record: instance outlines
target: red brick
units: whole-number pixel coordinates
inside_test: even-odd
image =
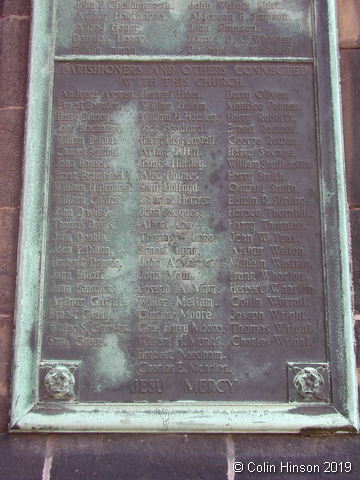
[[[13,342],[13,323],[11,318],[0,318],[0,432],[6,432],[8,423],[9,400],[11,369],[12,348]]]
[[[24,106],[26,99],[27,73],[29,38],[29,27],[30,21],[27,17],[21,18],[5,17],[0,20],[0,43],[2,47],[0,66],[0,106]]]
[[[354,297],[354,301],[355,313],[360,314],[360,209],[350,211],[351,228],[352,246],[352,257],[353,275]]]
[[[23,153],[24,115],[24,110],[4,109],[0,111],[0,169],[1,173],[0,178],[0,208],[6,206],[19,206],[21,187],[21,169]]]
[[[0,8],[0,15],[4,16],[13,14],[18,15],[20,15],[29,14],[31,9],[31,0],[2,0]]]
[[[338,6],[338,14],[339,36],[340,46],[343,48],[358,48],[360,45],[360,4],[359,0],[337,0]]]
[[[0,314],[9,314],[13,312],[14,306],[15,289],[16,269],[17,237],[18,239],[18,209],[12,208],[2,208],[0,211]]]
[[[360,117],[360,50],[354,50],[343,50],[341,53],[341,68],[342,86],[343,108],[344,136],[345,144],[346,166],[347,179],[348,199],[350,206],[360,206],[360,162],[358,157],[360,149],[360,137],[358,132]]]

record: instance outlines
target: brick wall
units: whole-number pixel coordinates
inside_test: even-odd
[[[356,337],[358,346],[357,351],[357,364],[360,368],[360,137],[359,133],[360,117],[360,2],[356,0],[338,0],[339,36],[341,51],[341,66],[343,109],[344,136],[346,160],[346,166],[349,212],[351,228],[352,254],[354,299],[355,327]]]
[[[21,185],[21,174],[23,154],[23,139],[26,97],[28,52],[30,23],[30,0],[1,0],[0,5],[0,149],[0,301],[0,430],[6,432],[8,405],[13,322],[17,242]]]
[[[11,364],[17,239],[26,97],[27,65],[31,0],[0,0],[0,378],[0,433],[0,480],[65,480],[82,479],[121,480],[125,479],[144,480],[190,480],[279,478],[278,473],[234,475],[230,467],[232,460],[251,461],[279,465],[280,461],[289,461],[295,464],[321,464],[326,460],[353,462],[353,471],[348,474],[332,474],[331,478],[360,479],[360,436],[337,437],[273,435],[153,435],[133,434],[15,435],[6,433],[8,419],[10,368]],[[349,208],[352,232],[353,266],[356,330],[360,341],[360,137],[360,123],[360,0],[338,0],[344,116]],[[292,474],[282,478],[328,478],[328,475]]]

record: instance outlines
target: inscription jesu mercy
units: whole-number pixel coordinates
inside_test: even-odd
[[[50,102],[37,104],[48,130],[42,143],[34,138],[34,149],[45,146],[37,158],[45,157],[42,178],[43,227],[28,225],[22,241],[38,236],[38,252],[20,268],[31,292],[40,291],[29,308],[20,304],[18,318],[32,313],[34,337],[24,318],[18,344],[36,345],[36,354],[28,362],[36,364],[34,410],[15,406],[24,429],[54,425],[65,431],[100,428],[106,431],[154,431],[230,431],[234,429],[284,431],[285,420],[295,430],[327,424],[338,430],[356,428],[339,400],[352,397],[344,388],[352,389],[351,358],[341,353],[349,336],[342,327],[349,317],[345,250],[337,236],[344,228],[339,177],[339,137],[335,131],[337,100],[330,88],[330,46],[330,23],[320,22],[319,9],[334,22],[333,2],[312,0],[267,1],[223,0],[64,0],[55,2],[53,12],[38,18],[47,32],[50,27],[55,42],[35,44],[53,58],[53,69],[43,81],[43,91],[50,85]],[[39,282],[28,274],[26,263],[38,264]],[[25,377],[19,360],[15,375]],[[25,201],[24,209],[40,210]],[[18,357],[29,353],[18,348]],[[40,65],[34,73],[47,70]]]

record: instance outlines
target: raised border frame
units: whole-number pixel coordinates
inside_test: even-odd
[[[351,290],[349,241],[344,163],[336,20],[336,0],[313,0],[316,23],[316,44],[315,65],[318,79],[322,80],[318,93],[319,134],[321,138],[320,160],[322,166],[327,165],[326,169],[320,167],[321,191],[321,210],[323,223],[325,286],[327,302],[328,352],[331,369],[333,404],[298,403],[294,404],[217,402],[186,402],[115,404],[38,404],[37,370],[39,366],[37,343],[41,315],[42,269],[44,254],[43,249],[47,210],[45,201],[47,185],[51,135],[49,118],[51,114],[52,82],[54,65],[55,21],[55,3],[44,0],[33,0],[32,41],[25,152],[24,184],[20,230],[17,288],[15,351],[13,371],[13,399],[10,426],[11,431],[76,432],[203,432],[286,433],[355,433],[358,429],[358,420]],[[182,60],[219,60],[219,58],[190,56]],[[105,56],[101,59],[121,60],[125,58]],[[223,61],[241,61],[241,58],[227,58]],[[165,58],[152,56],[152,60]]]

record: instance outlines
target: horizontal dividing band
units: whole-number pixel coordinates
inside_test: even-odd
[[[285,63],[313,63],[315,59],[308,57],[230,57],[208,56],[171,56],[149,55],[144,56],[138,55],[139,56],[107,55],[68,55],[64,56],[54,56],[55,61],[62,62],[89,61],[97,62],[102,61],[124,61],[128,62],[132,61],[151,62],[158,61],[187,62],[191,61],[196,62],[202,61],[207,62],[270,62],[276,63],[280,62]]]

